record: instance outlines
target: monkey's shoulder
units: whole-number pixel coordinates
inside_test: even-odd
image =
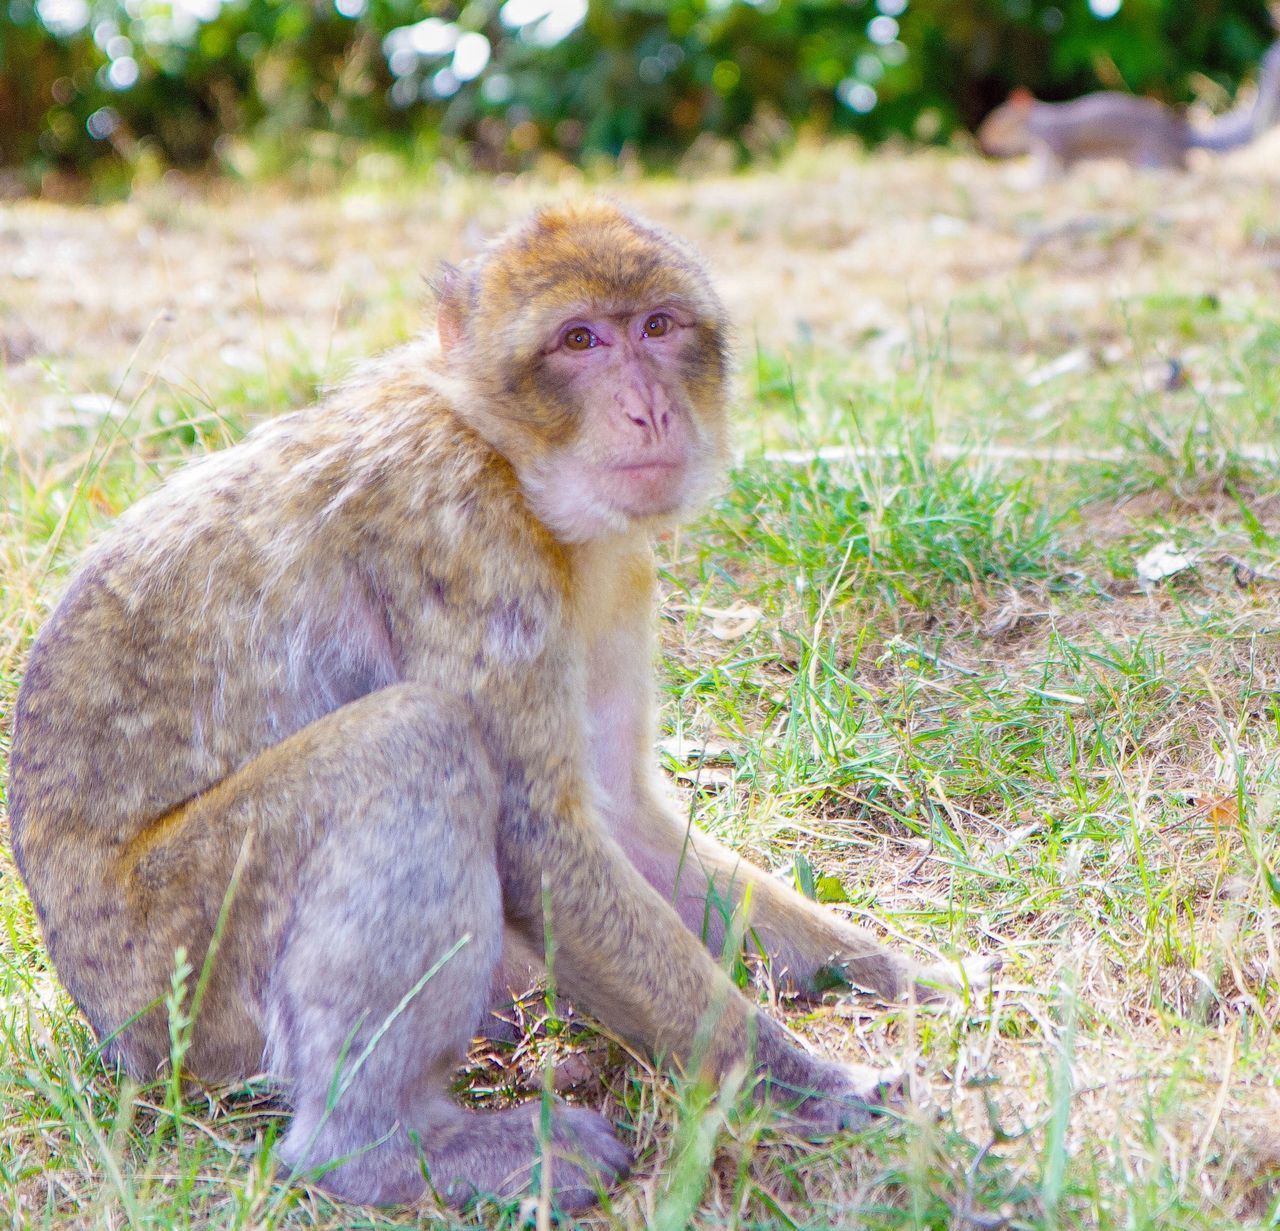
[[[115,570],[123,564],[172,574],[184,561],[216,555],[226,563],[246,553],[263,557],[264,565],[278,571],[285,559],[322,545],[326,556],[353,550],[367,555],[373,540],[392,540],[400,551],[414,535],[441,543],[486,529],[491,533],[518,520],[523,505],[509,464],[460,420],[435,380],[420,346],[408,346],[372,362],[313,406],[264,422],[236,444],[182,467],[120,517],[88,557]],[[476,506],[502,514],[486,520],[467,517]]]

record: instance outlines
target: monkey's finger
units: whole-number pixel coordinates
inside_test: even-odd
[[[862,1065],[833,1065],[822,1068],[813,1087],[800,1089],[777,1082],[762,1082],[757,1094],[776,1108],[783,1123],[806,1136],[823,1135],[866,1127],[884,1107],[900,1104],[905,1099],[905,1077],[901,1069],[880,1069]]]
[[[941,962],[926,968],[918,975],[914,990],[917,1004],[948,1004],[967,991],[971,995],[983,994],[990,989],[994,976],[1002,968],[1003,960],[999,955],[972,955],[950,962]]]
[[[999,955],[972,955],[961,962],[968,985],[975,991],[985,991],[989,989],[995,976],[1003,967],[1003,958]]]

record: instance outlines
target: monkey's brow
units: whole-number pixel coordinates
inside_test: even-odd
[[[577,318],[601,318],[617,321],[659,310],[674,312],[697,321],[702,315],[697,303],[685,295],[664,293],[657,289],[652,295],[609,298],[587,298],[557,306],[555,310],[542,313],[539,321],[552,331]]]

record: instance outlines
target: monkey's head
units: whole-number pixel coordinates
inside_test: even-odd
[[[686,247],[657,228],[604,202],[541,210],[462,268],[445,267],[439,281],[438,329],[446,371],[458,384],[457,410],[512,466],[532,510],[562,542],[580,542],[672,518],[696,503],[712,485],[726,457],[727,342],[725,313],[700,262]]]

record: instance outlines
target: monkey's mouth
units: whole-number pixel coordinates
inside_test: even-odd
[[[613,489],[613,498],[619,507],[634,515],[669,512],[681,503],[686,467],[684,463],[665,460],[610,465],[604,474]]]
[[[650,462],[617,465],[609,468],[609,473],[624,478],[638,481],[661,480],[669,480],[684,469],[683,464],[671,461],[654,461]]]

